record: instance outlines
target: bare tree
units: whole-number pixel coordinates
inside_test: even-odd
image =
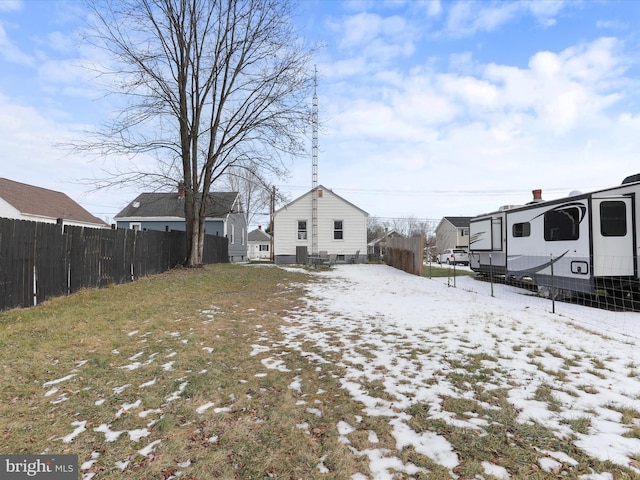
[[[383,221],[377,217],[368,217],[367,226],[367,242],[380,238],[388,231],[389,223]]]
[[[194,266],[201,263],[204,243],[204,226],[208,195],[214,182],[231,168],[251,164],[255,177],[279,176],[287,171],[282,156],[304,153],[303,134],[310,120],[307,98],[310,85],[309,63],[313,52],[297,36],[291,21],[294,5],[287,0],[88,0],[93,14],[92,32],[87,40],[107,51],[113,63],[104,74],[112,74],[111,91],[122,96],[125,102],[114,122],[90,141],[77,147],[109,154],[127,154],[131,159],[142,153],[152,154],[157,161],[153,170],[120,170],[111,177],[110,182],[143,181],[183,183],[185,190],[185,216],[188,245],[187,265]]]
[[[254,168],[250,165],[245,166],[235,166],[229,169],[225,177],[224,182],[229,189],[240,193],[245,217],[247,225],[250,225],[256,216],[268,216],[269,212],[272,193],[272,187],[254,173]]]

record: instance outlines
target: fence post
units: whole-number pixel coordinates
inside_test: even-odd
[[[37,270],[35,264],[33,267],[33,306],[37,306]]]
[[[492,259],[492,255],[490,252],[489,256],[490,276],[491,298],[492,297],[494,297],[494,283],[493,278]]]
[[[454,261],[453,266],[453,277],[454,283],[453,285],[455,289],[456,287],[456,264]]]
[[[551,282],[550,295],[552,302],[552,313],[555,313],[555,284],[554,269],[553,258],[553,254],[550,254],[550,258]]]

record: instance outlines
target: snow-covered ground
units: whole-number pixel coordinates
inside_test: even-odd
[[[318,362],[327,360],[300,349],[303,342],[313,342],[322,350],[338,354],[346,371],[341,383],[363,407],[363,415],[387,417],[399,450],[408,445],[451,471],[459,464],[459,457],[447,439],[435,433],[416,432],[410,428],[406,409],[416,403],[428,404],[431,417],[482,432],[487,421],[480,417],[463,420],[442,408],[442,396],[474,399],[474,391],[461,389],[448,379],[456,364],[475,354],[486,353],[484,364],[493,373],[484,390],[509,388],[509,402],[521,411],[519,422],[538,422],[550,429],[561,439],[575,435],[574,445],[590,456],[634,469],[639,473],[640,439],[624,436],[633,426],[623,422],[621,410],[640,412],[640,353],[635,344],[640,334],[640,314],[605,312],[592,308],[562,303],[552,315],[550,300],[524,295],[524,291],[501,285],[495,286],[496,296],[490,296],[490,285],[467,277],[456,277],[456,288],[450,288],[451,281],[445,278],[431,279],[413,276],[384,265],[344,265],[318,274],[326,280],[309,286],[308,309],[292,314],[283,328],[287,345]],[[353,454],[368,456],[374,479],[392,478],[393,471],[416,472],[416,465],[405,464],[391,452],[379,450],[373,433],[370,448]],[[575,460],[563,453],[540,449],[539,468],[550,472],[562,466],[570,469]],[[363,381],[382,381],[391,402],[372,396],[363,387]],[[539,386],[549,386],[554,399],[554,407],[533,397]],[[509,473],[503,468],[488,461],[483,463],[486,474],[509,479]],[[346,443],[357,419],[345,419],[336,427]],[[573,431],[569,421],[582,418],[591,419],[587,434]],[[610,472],[594,472],[579,478],[593,480],[614,479]],[[356,474],[355,480],[367,478]]]
[[[264,377],[274,371],[292,373],[289,389],[304,390],[303,380],[286,365],[288,357],[274,352],[295,351],[325,370],[337,363],[345,373],[339,382],[362,407],[361,416],[341,419],[335,426],[341,440],[357,455],[368,458],[372,480],[392,479],[397,472],[415,475],[423,469],[402,459],[401,451],[408,446],[450,471],[452,479],[461,460],[452,443],[436,432],[412,430],[409,411],[413,405],[423,405],[430,418],[458,428],[472,429],[481,439],[491,420],[471,411],[460,416],[446,409],[442,398],[459,398],[477,402],[483,412],[497,407],[476,397],[475,389],[454,380],[472,358],[481,358],[484,376],[481,387],[486,393],[496,389],[508,390],[508,401],[520,412],[518,422],[537,422],[587,455],[629,468],[640,474],[640,439],[627,433],[640,427],[640,353],[635,345],[640,337],[640,313],[616,313],[564,303],[556,304],[556,313],[551,313],[551,302],[506,285],[496,285],[493,298],[490,284],[465,277],[449,278],[425,278],[411,275],[384,265],[339,265],[328,271],[312,272],[323,280],[306,284],[306,306],[289,313],[282,325],[283,340],[275,340],[265,333],[246,352],[264,364]],[[164,410],[152,410],[141,401],[122,404],[113,417],[134,413],[150,420],[146,428],[113,431],[111,424],[93,425],[84,417],[70,422],[69,433],[56,441],[69,444],[87,435],[88,429],[103,435],[107,443],[128,437],[140,455],[147,457],[162,446],[162,439],[149,440],[153,426]],[[152,353],[146,338],[152,334],[139,329],[127,333],[132,342],[140,343],[141,351],[113,367],[128,370],[151,368],[161,361],[167,386],[182,382],[177,390],[168,395],[164,407],[180,398],[188,383],[173,363],[179,363],[179,352]],[[539,453],[538,467],[552,476],[560,470],[583,480],[614,480],[612,472],[598,471],[580,475],[570,473],[578,461],[566,453],[531,444],[531,449]],[[359,450],[348,440],[367,416],[387,419],[395,442],[395,449],[382,448],[377,431],[369,431],[367,447]],[[43,381],[44,395],[54,404],[73,400],[75,392],[65,386],[78,375],[85,359],[64,377]],[[81,461],[82,480],[94,479],[94,464],[100,461],[100,451]],[[501,479],[511,478],[507,469],[488,460],[482,462],[485,474]],[[212,401],[193,407],[197,414],[224,414],[229,408],[215,408]],[[192,329],[181,330],[177,319],[174,332],[167,334],[186,344],[191,341]],[[213,322],[219,307],[209,305],[201,311],[203,327]],[[156,370],[137,390],[143,391],[159,382]],[[125,458],[106,468],[127,470],[131,458]],[[384,385],[384,396],[368,391],[366,385]],[[136,385],[127,384],[113,389],[114,397],[126,389],[136,390]],[[588,428],[573,429],[576,420],[588,419]],[[552,402],[535,395],[540,388],[551,394]],[[317,467],[320,472],[329,472],[321,457]],[[187,477],[189,463],[176,464]],[[319,409],[306,408],[309,415],[323,415]],[[216,343],[199,346],[211,353]],[[366,480],[365,474],[355,474],[352,480]],[[313,352],[303,350],[304,345],[315,344]],[[99,407],[106,402],[103,397],[94,403]],[[118,350],[112,351],[115,359],[121,357]],[[259,310],[247,310],[248,317]]]

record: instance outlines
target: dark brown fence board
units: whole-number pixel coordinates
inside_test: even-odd
[[[18,307],[27,307],[53,297],[71,293],[84,288],[103,287],[110,284],[130,282],[139,277],[160,273],[184,263],[186,256],[186,232],[139,231],[120,229],[98,229],[0,218],[0,310]],[[207,235],[205,239],[203,263],[224,263],[229,261],[227,238]]]

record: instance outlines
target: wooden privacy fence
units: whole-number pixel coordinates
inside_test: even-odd
[[[424,236],[420,236],[405,238],[400,237],[387,239],[387,248],[385,256],[385,263],[389,265],[415,275],[422,275],[424,242]]]
[[[186,232],[137,231],[125,229],[100,229],[7,219],[0,219],[0,311],[10,308],[32,306],[52,297],[70,294],[82,288],[100,287],[132,281],[139,277],[163,272],[183,263],[186,257]],[[204,263],[219,263],[228,262],[228,238],[208,235],[205,239]]]

